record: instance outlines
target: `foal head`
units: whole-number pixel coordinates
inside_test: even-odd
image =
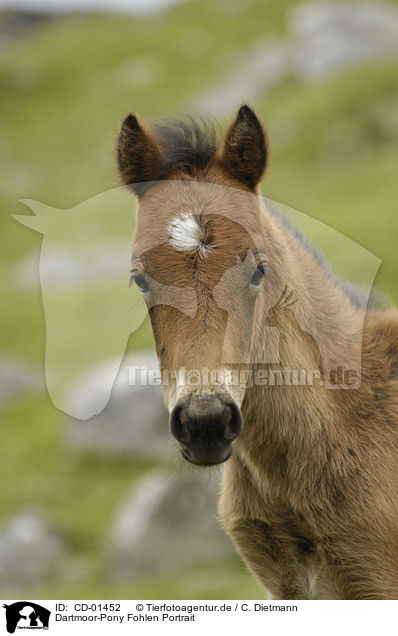
[[[256,189],[266,167],[267,149],[263,128],[253,111],[243,105],[225,135],[222,147],[218,151],[215,132],[193,122],[189,125],[180,123],[162,126],[150,131],[132,114],[123,121],[118,144],[118,163],[123,182],[131,187],[140,200],[133,251],[132,279],[138,286],[147,302],[164,382],[165,401],[170,413],[171,432],[179,443],[183,456],[192,463],[204,465],[218,464],[229,458],[233,441],[241,431],[243,423],[240,408],[246,387],[231,382],[230,371],[249,361],[259,322],[256,318],[264,281],[268,273],[268,234],[265,230],[265,218]]]

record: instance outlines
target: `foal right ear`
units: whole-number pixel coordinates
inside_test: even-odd
[[[130,186],[138,195],[142,195],[145,190],[144,182],[156,180],[159,173],[160,159],[160,152],[156,142],[150,131],[140,124],[135,114],[129,114],[124,120],[121,127],[118,139],[117,148],[117,157],[119,172],[123,183]]]
[[[263,127],[253,110],[244,104],[239,110],[235,119],[226,134],[221,159],[222,164],[227,170],[231,174],[250,188],[255,190],[264,173],[266,166],[268,153],[266,137]]]

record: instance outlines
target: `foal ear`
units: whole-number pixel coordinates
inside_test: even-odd
[[[225,136],[224,145],[221,157],[221,161],[225,169],[232,175],[252,189],[255,189],[262,177],[266,167],[267,161],[267,145],[265,133],[262,125],[254,112],[247,105],[243,105],[239,110],[235,119],[231,125]]]
[[[144,194],[145,186],[141,185],[144,182],[156,180],[159,173],[160,159],[160,152],[156,142],[150,131],[140,124],[135,114],[129,114],[123,121],[120,131],[117,144],[117,158],[119,171],[123,183],[130,186],[138,195]]]

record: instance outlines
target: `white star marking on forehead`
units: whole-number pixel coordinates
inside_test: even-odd
[[[210,248],[205,242],[206,239],[204,231],[196,217],[190,212],[181,213],[172,220],[168,228],[169,236],[169,242],[177,251],[190,251],[201,252],[204,256]]]

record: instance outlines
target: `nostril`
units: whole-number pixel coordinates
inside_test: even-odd
[[[219,454],[221,449],[226,447],[241,434],[243,426],[242,416],[239,407],[229,395],[223,394],[206,396],[189,396],[182,399],[175,405],[170,414],[170,431],[174,437],[185,449],[189,448],[191,452],[213,452],[215,448]]]
[[[231,442],[238,437],[242,430],[243,424],[242,416],[238,407],[235,404],[231,403],[225,408],[230,412],[227,417],[225,426],[224,435],[225,439]]]
[[[170,429],[172,434],[179,443],[185,444],[189,444],[191,437],[187,428],[182,419],[183,406],[176,406],[173,410],[170,417]]]

